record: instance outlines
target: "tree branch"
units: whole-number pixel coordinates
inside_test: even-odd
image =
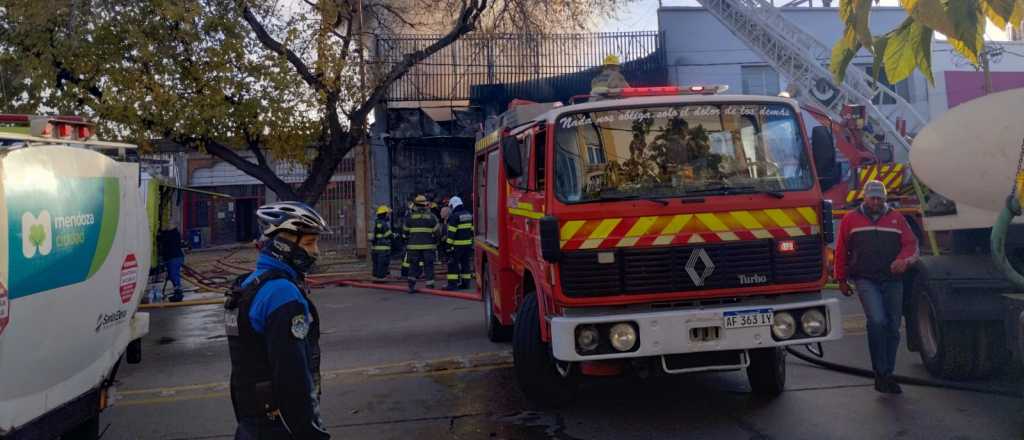
[[[269,34],[264,26],[246,5],[243,4],[242,9],[243,17],[255,34],[257,38],[264,47],[280,56],[284,56],[308,85],[318,91],[324,91],[328,89],[320,77],[314,74],[300,57],[294,52],[275,39]]]
[[[263,154],[258,154],[259,166],[247,160],[230,148],[212,139],[206,138],[200,139],[195,138],[185,140],[184,144],[201,145],[205,148],[207,152],[229,163],[245,173],[259,180],[283,199],[293,200],[297,199],[295,192],[290,185],[281,180],[267,164],[265,157],[260,161],[259,157]]]
[[[465,1],[459,17],[452,29],[444,36],[425,48],[405,55],[401,61],[393,66],[380,82],[374,88],[369,95],[368,99],[352,113],[353,120],[363,120],[383,98],[392,84],[406,74],[414,65],[453,43],[464,35],[474,30],[482,12],[487,8],[487,0],[468,0],[468,5]]]

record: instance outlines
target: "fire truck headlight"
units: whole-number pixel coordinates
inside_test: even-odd
[[[637,342],[637,335],[636,330],[631,323],[618,323],[611,327],[609,331],[609,337],[612,347],[618,351],[625,352],[633,349]]]
[[[796,322],[792,315],[788,312],[777,312],[774,316],[772,327],[772,332],[777,340],[786,340],[790,338],[795,334],[796,328]]]
[[[576,341],[577,351],[581,353],[594,351],[599,346],[599,333],[596,327],[591,325],[587,325],[578,327],[576,328]]]
[[[819,337],[825,333],[827,327],[824,314],[819,309],[810,309],[805,311],[801,317],[801,327],[804,333],[811,337]]]

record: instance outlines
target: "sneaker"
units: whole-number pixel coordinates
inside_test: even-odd
[[[429,281],[425,283],[425,287],[428,288],[432,289],[435,288],[435,283],[431,281]]]
[[[901,386],[900,386],[893,376],[889,375],[885,377],[887,389],[890,394],[901,394],[902,390]]]
[[[886,393],[888,392],[888,388],[886,387],[882,377],[880,376],[876,376],[874,382],[874,389],[877,391],[881,393]]]

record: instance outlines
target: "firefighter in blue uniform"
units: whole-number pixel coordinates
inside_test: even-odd
[[[470,264],[470,260],[473,253],[473,218],[463,204],[460,198],[456,196],[449,200],[450,213],[447,219],[447,234],[446,243],[450,255],[448,263],[447,283],[447,290],[467,289],[473,276],[473,269]]]
[[[416,282],[422,270],[425,273],[426,280],[425,284],[427,288],[434,288],[434,268],[435,254],[437,247],[437,239],[440,230],[438,220],[429,208],[429,202],[425,196],[419,195],[414,200],[414,207],[405,222],[404,229],[404,235],[408,237],[407,246],[407,252],[410,268],[408,279],[408,288],[410,293],[414,293],[416,289]]]
[[[323,218],[309,206],[298,202],[279,202],[260,207],[256,212],[262,228],[261,249],[254,272],[237,280],[225,305],[225,324],[231,359],[231,398],[238,425],[235,440],[276,439],[330,439],[320,416],[321,380],[320,376],[319,317],[316,308],[310,299],[304,278],[317,258],[319,236],[330,231]]]
[[[373,274],[375,280],[383,280],[388,276],[390,267],[391,249],[392,236],[393,236],[391,225],[388,216],[392,210],[387,205],[382,205],[376,209],[377,218],[374,223],[374,229],[372,243],[372,252]]]

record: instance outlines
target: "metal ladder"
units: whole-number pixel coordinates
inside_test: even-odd
[[[702,5],[736,36],[774,68],[788,78],[799,93],[794,98],[802,102],[809,102],[825,109],[826,113],[835,120],[840,120],[840,111],[846,103],[863,105],[873,128],[884,133],[886,140],[900,146],[894,150],[897,162],[907,162],[910,144],[909,139],[897,128],[899,119],[905,121],[907,133],[917,131],[927,122],[910,103],[897,94],[878,83],[866,72],[856,67],[848,69],[843,84],[836,84],[827,66],[831,58],[831,48],[789,21],[768,0],[697,0]],[[872,102],[876,100],[887,103],[884,110]]]

